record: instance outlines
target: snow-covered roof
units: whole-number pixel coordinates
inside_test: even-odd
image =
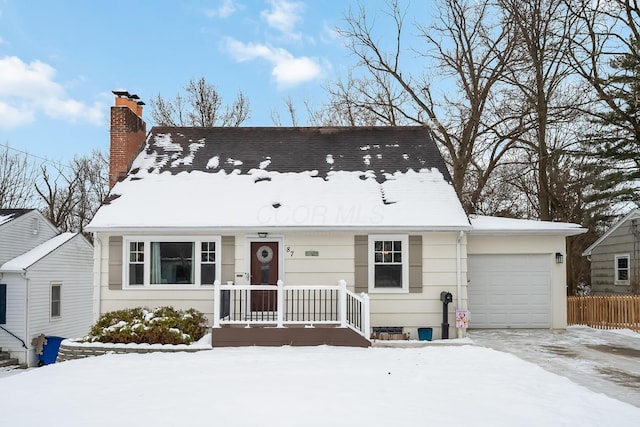
[[[13,214],[3,215],[0,214],[0,225],[1,225],[9,221],[13,218],[14,215]]]
[[[0,209],[0,226],[23,215],[29,212],[33,211],[33,209]]]
[[[91,231],[121,229],[196,228],[242,228],[247,229],[294,228],[439,229],[468,229],[470,225],[450,180],[449,174],[436,146],[423,127],[353,127],[349,128],[154,128],[143,151],[135,160],[127,177],[112,188],[108,203],[101,207],[87,228]]]
[[[6,262],[0,266],[0,271],[6,272],[15,271],[23,271],[70,240],[72,238],[78,234],[76,233],[63,233],[39,245],[27,252]]]
[[[584,256],[589,256],[593,250],[595,248],[611,235],[611,234],[630,219],[640,219],[640,208],[636,208],[629,212],[617,222],[608,229],[602,236],[586,249],[584,251],[582,254]]]
[[[447,168],[436,146],[425,127],[414,126],[386,127],[220,127],[216,128],[194,127],[155,127],[151,130],[143,153],[132,166],[131,175],[139,168],[175,174],[182,172],[202,171],[214,173],[222,171],[246,174],[253,169],[286,173],[318,170],[318,176],[323,177],[330,171],[372,171],[378,180],[384,180],[383,174],[435,168],[441,172],[446,181],[451,181]]]
[[[556,222],[521,219],[474,215],[471,215],[470,219],[472,226],[471,234],[554,234],[567,236],[572,235],[581,234],[587,231],[578,224],[572,223]]]

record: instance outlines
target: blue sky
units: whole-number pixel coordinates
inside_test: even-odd
[[[244,92],[251,104],[251,116],[246,125],[273,126],[272,111],[279,111],[283,125],[289,125],[283,100],[289,97],[298,105],[302,126],[306,118],[303,101],[318,104],[324,100],[323,85],[345,74],[355,61],[334,30],[341,25],[349,5],[357,7],[356,1],[280,0],[221,0],[145,1],[115,0],[105,1],[63,0],[55,2],[44,0],[0,0],[0,144],[5,145],[56,161],[66,162],[74,156],[88,154],[94,149],[108,150],[109,108],[114,102],[113,89],[126,89],[139,95],[146,103],[159,93],[171,99],[184,88],[189,79],[203,77],[216,86],[226,103],[231,103],[240,89]],[[366,0],[366,7],[373,13],[384,9],[383,0]],[[143,117],[152,126],[148,104]]]

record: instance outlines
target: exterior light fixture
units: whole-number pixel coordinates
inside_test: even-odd
[[[556,252],[555,257],[556,263],[558,264],[562,264],[563,262],[563,254],[559,252]]]
[[[258,235],[259,237],[264,239],[265,238],[267,237],[268,233],[266,232],[259,232]]]

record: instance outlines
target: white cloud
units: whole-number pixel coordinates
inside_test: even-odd
[[[237,11],[243,8],[243,6],[237,3],[233,0],[222,0],[222,1],[219,7],[214,9],[208,9],[204,12],[207,17],[213,17],[226,18],[228,17]]]
[[[323,29],[321,37],[321,40],[326,43],[331,43],[340,38],[340,37],[338,33],[335,28],[333,28],[325,21],[323,21],[322,29]]]
[[[32,123],[35,119],[33,112],[26,109],[17,108],[5,102],[0,101],[0,129],[9,129]]]
[[[8,44],[7,43],[1,36],[0,38],[0,45],[4,44]]]
[[[322,72],[322,68],[316,59],[303,56],[301,57],[295,57],[285,49],[272,47],[268,45],[255,43],[244,43],[228,37],[226,41],[228,51],[237,61],[242,62],[258,59],[264,59],[273,65],[272,74],[279,86],[284,87],[294,86],[304,82],[318,78]]]
[[[302,18],[301,14],[304,9],[304,4],[299,2],[293,2],[286,0],[269,0],[268,2],[271,6],[271,10],[265,10],[261,12],[261,16],[269,25],[285,34],[299,39],[301,36],[293,31],[297,24],[302,22]]]
[[[84,121],[96,125],[102,125],[105,121],[103,113],[105,106],[99,103],[95,103],[90,106],[80,101],[70,98],[62,84],[55,81],[55,69],[49,65],[37,60],[30,63],[23,62],[20,58],[13,56],[0,57],[0,123],[6,128],[18,126],[33,122],[37,113],[42,113],[52,118],[70,121]]]

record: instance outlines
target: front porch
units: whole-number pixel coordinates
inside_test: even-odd
[[[323,286],[296,286],[286,285],[280,280],[274,285],[237,285],[232,283],[222,284],[216,280],[214,287],[214,320],[212,330],[212,347],[239,346],[272,346],[291,345],[296,346],[325,345],[370,347],[370,320],[368,295],[362,294],[358,295],[348,290],[344,281],[340,281],[337,285]]]

